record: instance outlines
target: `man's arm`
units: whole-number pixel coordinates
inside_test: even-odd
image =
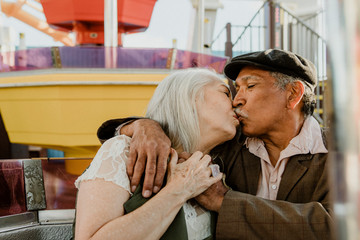
[[[105,121],[98,129],[97,132],[97,136],[101,143],[102,143],[111,138],[114,137],[115,131],[118,126],[122,124],[136,120],[141,119],[140,117],[128,117],[130,118],[117,119],[113,119]]]
[[[143,187],[143,197],[150,197],[153,191],[155,193],[159,191],[162,185],[166,170],[168,157],[170,152],[171,142],[157,122],[149,119],[133,118],[129,118],[125,119],[116,119],[105,122],[98,130],[98,136],[100,140],[105,140],[114,136],[115,130],[119,125],[129,121],[134,121],[121,128],[121,133],[133,138],[132,139],[130,145],[129,161],[127,164],[127,173],[131,180],[131,189],[135,190],[140,181],[145,170],[145,177]]]
[[[325,239],[334,239],[333,226],[334,223],[330,214],[320,202],[311,202],[303,204],[298,204],[285,201],[273,200],[268,200],[248,194],[230,190],[226,192],[225,188],[221,187],[222,183],[220,181],[195,199],[204,207],[219,213],[216,228],[216,239]]]
[[[303,204],[297,204],[284,201],[275,200],[275,201],[263,199],[252,195],[234,191],[229,191],[226,195],[224,199],[219,213],[217,225],[217,239],[311,239],[333,239],[334,237],[332,230],[333,221],[329,213],[320,202],[311,202]]]

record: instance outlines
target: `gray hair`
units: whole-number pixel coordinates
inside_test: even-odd
[[[275,85],[282,90],[286,90],[285,89],[288,84],[293,84],[297,81],[299,81],[303,84],[305,89],[302,100],[304,104],[302,109],[302,113],[303,111],[305,117],[312,116],[315,108],[316,100],[315,94],[310,88],[307,84],[304,84],[302,79],[290,76],[282,73],[276,72],[270,72],[271,76],[275,78],[276,82]]]
[[[191,68],[189,69],[179,70],[171,74],[161,81],[155,91],[153,96],[150,101],[147,108],[146,117],[154,120],[160,123],[165,132],[169,137],[172,143],[172,147],[176,149],[182,147],[184,151],[193,152],[200,140],[200,129],[196,105],[196,100],[198,99],[203,100],[204,94],[203,88],[207,85],[214,82],[219,81],[223,83],[227,88],[227,86],[216,73],[207,69]]]

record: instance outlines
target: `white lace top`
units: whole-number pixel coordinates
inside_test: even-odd
[[[92,180],[98,178],[104,179],[106,181],[110,181],[121,187],[127,191],[132,195],[130,188],[130,182],[126,170],[126,163],[128,159],[129,153],[130,138],[124,135],[120,135],[107,140],[101,147],[92,161],[90,167],[75,181],[75,185],[78,189],[82,180]],[[210,212],[204,209],[198,205],[193,203],[188,202],[183,205],[188,235],[188,239],[191,240],[203,239],[209,237],[211,233],[210,228],[210,221],[211,219]]]

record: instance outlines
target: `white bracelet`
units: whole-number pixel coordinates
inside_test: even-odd
[[[116,136],[120,135],[120,131],[122,126],[124,125],[122,124],[118,126],[115,130],[114,136]]]
[[[220,168],[218,164],[210,164],[209,166],[212,172],[212,176],[215,177],[219,175],[220,173]]]
[[[136,120],[131,120],[129,121],[128,121],[119,125],[115,130],[114,135],[115,136],[121,135],[121,131],[120,133],[122,127],[124,127],[126,125],[131,123],[135,121]]]

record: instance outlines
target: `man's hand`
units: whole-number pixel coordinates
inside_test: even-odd
[[[195,198],[196,201],[203,207],[207,209],[212,211],[219,212],[220,209],[225,195],[226,193],[229,189],[225,187],[222,181],[223,180],[221,180],[211,186],[204,192],[196,197]]]
[[[124,127],[125,134],[132,137],[130,148],[129,161],[127,164],[127,173],[131,180],[131,190],[134,191],[139,183],[145,169],[145,176],[142,193],[144,197],[150,197],[153,191],[155,193],[159,191],[163,183],[163,181],[167,167],[167,162],[171,147],[171,143],[170,140],[156,121],[148,119],[139,119]]]

